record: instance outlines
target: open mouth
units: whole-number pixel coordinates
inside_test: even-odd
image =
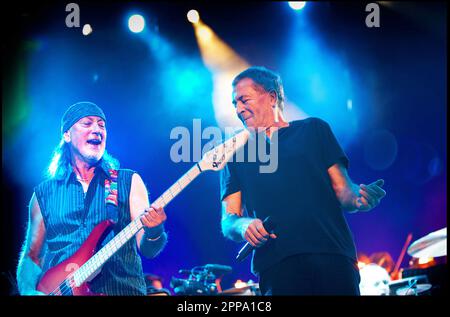
[[[98,145],[101,144],[101,140],[99,139],[90,139],[92,140],[88,140],[87,143],[94,145]]]
[[[242,121],[246,121],[252,117],[250,116],[245,117],[241,115],[240,117]]]

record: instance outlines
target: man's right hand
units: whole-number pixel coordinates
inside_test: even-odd
[[[271,234],[266,231],[263,225],[263,222],[259,219],[249,219],[247,227],[242,235],[244,239],[250,243],[253,247],[257,248],[261,246],[266,243],[269,238],[275,239],[278,237],[272,233]]]

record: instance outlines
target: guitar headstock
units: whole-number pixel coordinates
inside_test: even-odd
[[[243,146],[244,146],[248,139],[250,134],[246,129],[234,135],[224,142],[216,146],[204,154],[201,161],[198,162],[199,165],[202,171],[211,170],[218,171],[224,168],[225,165],[231,158],[236,151]]]

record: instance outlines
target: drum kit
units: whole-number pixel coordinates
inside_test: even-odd
[[[398,280],[396,272],[389,274],[387,270],[378,264],[370,263],[360,268],[360,277],[361,275],[360,289],[361,295],[392,295],[396,296],[425,295],[433,295],[433,289],[440,289],[440,291],[446,291],[445,277],[441,273],[435,281],[431,281],[431,276],[426,274],[433,264],[435,264],[434,258],[443,257],[447,255],[447,246],[446,242],[447,232],[446,226],[445,228],[435,231],[415,241],[407,248],[407,252],[413,259],[411,263],[422,263],[424,258],[427,260],[423,263],[433,263],[426,265],[417,265],[415,269],[404,270],[402,275]],[[401,260],[405,252],[402,251]],[[409,238],[406,242],[409,243]]]
[[[414,295],[434,295],[433,291],[437,289],[446,294],[446,264],[447,246],[446,242],[447,228],[443,228],[427,235],[410,244],[412,235],[408,236],[396,266],[388,253],[384,252],[376,253],[361,262],[367,262],[359,269],[361,280],[359,287],[361,295],[409,296]],[[179,270],[181,274],[188,275],[188,278],[182,278],[172,277],[171,286],[174,290],[175,295],[208,295],[231,296],[257,296],[261,295],[259,284],[252,281],[245,282],[237,281],[233,288],[222,290],[220,282],[223,275],[231,272],[231,267],[217,264],[206,264],[208,265],[195,267],[190,270]],[[414,266],[409,269],[399,270],[400,265],[406,252],[413,258],[410,264],[415,262],[419,264]],[[151,288],[148,295],[171,295],[170,291],[160,288],[155,289]],[[441,270],[429,270],[437,267],[435,258],[444,257],[445,265],[445,272]],[[428,259],[425,266],[420,264],[423,259]]]

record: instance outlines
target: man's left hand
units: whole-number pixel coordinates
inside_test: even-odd
[[[372,209],[377,206],[382,198],[386,195],[386,191],[381,188],[384,184],[384,179],[380,179],[368,185],[360,184],[359,189],[359,196],[356,200],[355,205],[358,211],[367,211]]]
[[[152,206],[146,209],[146,213],[141,217],[141,220],[144,225],[145,226],[149,228],[153,228],[164,223],[166,221],[167,217],[163,208],[161,207],[157,207],[156,205],[152,205]]]

